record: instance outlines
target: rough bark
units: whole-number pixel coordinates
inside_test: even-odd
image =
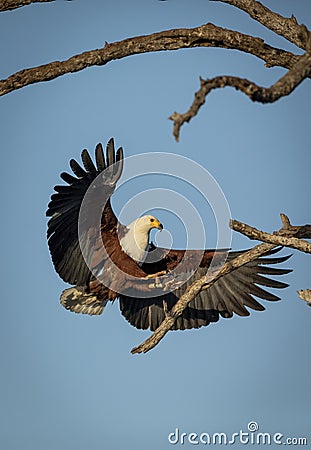
[[[309,289],[305,289],[307,290],[299,290],[298,293],[299,297],[303,300],[306,301],[308,306],[311,306],[311,290]]]
[[[56,0],[2,0],[4,1],[0,1],[0,12],[10,10],[16,9],[30,4],[35,3],[52,2]]]
[[[273,244],[283,246],[290,247],[303,252],[307,253],[311,253],[311,243],[308,242],[302,239],[302,237],[309,239],[311,239],[311,225],[305,225],[302,227],[292,226],[290,223],[284,226],[284,222],[281,230],[272,234],[261,231],[255,228],[243,223],[236,220],[232,220],[230,224],[232,229],[243,234],[252,240],[257,240],[262,241]]]
[[[223,3],[229,4],[242,10],[249,14],[252,18],[279,35],[283,37],[297,46],[305,50],[307,50],[310,34],[309,30],[303,24],[299,25],[293,14],[290,18],[286,18],[272,11],[268,8],[258,1],[252,0],[211,0],[214,1],[219,1]]]
[[[36,67],[22,70],[0,81],[0,96],[31,84],[54,79],[65,74],[77,72],[91,66],[102,66],[111,61],[142,53],[200,47],[213,47],[233,49],[252,54],[261,59],[270,67],[275,66],[281,66],[289,69],[297,63],[299,56],[283,50],[268,45],[262,39],[219,27],[212,24],[207,24],[194,28],[173,29],[144,36],[134,37],[110,44],[106,43],[104,48],[87,51],[63,61],[56,61]]]

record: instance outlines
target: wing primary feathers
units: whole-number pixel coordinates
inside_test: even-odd
[[[250,286],[249,291],[250,294],[255,296],[264,300],[273,301],[279,301],[280,299],[281,298],[267,291],[254,284]]]
[[[258,263],[261,264],[265,265],[268,264],[278,264],[286,261],[293,255],[291,254],[281,257],[271,258],[262,257],[264,258],[259,258]]]
[[[102,144],[100,143],[98,144],[97,145],[95,151],[95,157],[98,171],[100,172],[104,170],[106,167],[103,150]]]
[[[223,277],[222,282],[222,283],[225,288],[226,293],[230,293],[232,295],[228,295],[228,299],[227,300],[232,311],[241,316],[246,316],[250,314],[248,310],[244,307],[243,302],[243,298],[239,301],[238,297],[239,295],[239,291],[236,286],[231,286],[230,282],[228,281],[227,281],[226,277]]]
[[[114,144],[114,140],[112,137],[108,142],[106,149],[106,157],[107,167],[112,166],[115,162],[115,155]]]
[[[73,184],[69,186],[65,185],[58,185],[54,186],[54,190],[58,193],[57,194],[52,194],[55,195],[61,194],[62,199],[63,198],[67,195],[72,195],[73,191],[75,194],[75,191],[80,191],[81,187],[81,184],[79,179],[76,179],[76,182]]]
[[[79,164],[76,160],[72,159],[71,158],[69,165],[70,163],[70,166],[75,175],[79,178],[81,178],[87,175],[87,174],[85,171]]]
[[[60,175],[60,176],[64,181],[70,185],[76,182],[77,182],[77,178],[66,172],[62,172]]]
[[[276,268],[272,267],[260,266],[259,264],[258,269],[258,273],[266,275],[284,275],[292,272],[294,270],[290,269]]]
[[[243,302],[245,306],[249,307],[254,310],[260,311],[264,311],[265,309],[265,307],[255,300],[250,294],[246,293],[244,293],[243,298]]]
[[[124,161],[123,148],[121,147],[117,150],[116,155],[116,160],[114,177],[114,181],[115,183],[120,179],[123,169]]]
[[[265,277],[262,276],[257,273],[252,273],[244,269],[244,271],[240,270],[240,271],[236,273],[236,278],[239,282],[244,284],[245,288],[250,282],[263,286],[280,289],[288,287],[288,284],[280,281]]]
[[[216,309],[221,313],[228,312],[229,315],[229,312],[226,306],[226,304],[224,300],[224,296],[219,286],[219,284],[215,283],[214,287],[215,293],[216,298],[217,296],[217,301],[218,303],[215,309]],[[203,309],[203,304],[201,308]]]
[[[78,230],[79,212],[85,194],[96,178],[103,172],[101,183],[93,183],[99,194],[101,188],[108,201],[114,191],[116,183],[121,175],[123,164],[123,152],[119,148],[115,155],[114,140],[110,139],[107,146],[107,154],[105,159],[102,145],[98,144],[95,149],[95,156],[94,163],[87,149],[82,150],[81,157],[83,165],[78,163],[75,159],[70,159],[70,165],[73,175],[63,171],[61,177],[67,184],[54,187],[55,192],[51,197],[46,214],[49,217],[47,235],[50,252],[57,273],[68,283],[86,286],[89,281],[91,273],[85,261],[81,251]],[[109,201],[105,205],[105,221],[113,227],[118,223]],[[90,258],[94,249],[90,246]],[[83,238],[87,239],[87,229]],[[107,166],[110,170],[105,170]],[[114,164],[117,159],[117,164]]]
[[[87,172],[94,173],[98,172],[87,150],[85,149],[84,149],[81,154],[81,158],[84,166]]]
[[[255,283],[259,284],[263,286],[280,289],[282,289],[287,287],[290,286],[286,283],[272,279],[266,277],[260,276],[262,275],[257,274],[255,279]]]

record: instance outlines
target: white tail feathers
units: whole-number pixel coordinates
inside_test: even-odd
[[[93,315],[100,315],[103,311],[109,299],[100,299],[95,295],[91,293],[86,293],[83,287],[76,286],[71,288],[70,288],[63,291],[60,298],[60,302],[66,309],[76,313],[86,314]]]

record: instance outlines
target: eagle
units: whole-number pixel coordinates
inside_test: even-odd
[[[60,176],[66,184],[55,186],[46,214],[49,218],[47,233],[48,244],[55,270],[64,281],[72,286],[61,293],[60,302],[66,309],[76,313],[100,315],[109,301],[119,300],[120,311],[130,324],[139,329],[157,330],[167,314],[191,284],[202,277],[211,267],[220,269],[225,260],[231,260],[246,251],[230,251],[226,249],[183,250],[158,247],[150,241],[150,230],[155,229],[163,230],[163,226],[157,218],[149,214],[141,216],[127,226],[119,222],[111,206],[111,199],[123,170],[124,155],[122,147],[116,150],[112,137],[107,144],[105,154],[101,143],[97,144],[95,151],[95,164],[86,148],[81,153],[82,165],[72,158],[70,164],[73,174],[63,172]],[[286,261],[291,255],[281,257],[275,254],[278,248],[218,279],[209,289],[203,290],[188,305],[174,323],[172,330],[182,330],[202,327],[218,321],[220,317],[229,318],[235,314],[247,317],[250,313],[247,308],[260,311],[266,308],[253,297],[269,301],[276,301],[281,298],[263,288],[284,288],[289,285],[269,277],[287,274],[292,270],[272,266]]]

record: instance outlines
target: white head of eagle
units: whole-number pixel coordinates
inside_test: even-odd
[[[162,230],[163,226],[158,219],[151,215],[145,215],[135,220],[126,227],[124,236],[120,238],[120,243],[123,251],[129,255],[133,259],[140,264],[143,263],[146,257],[149,243],[149,237],[151,229],[156,228]]]

